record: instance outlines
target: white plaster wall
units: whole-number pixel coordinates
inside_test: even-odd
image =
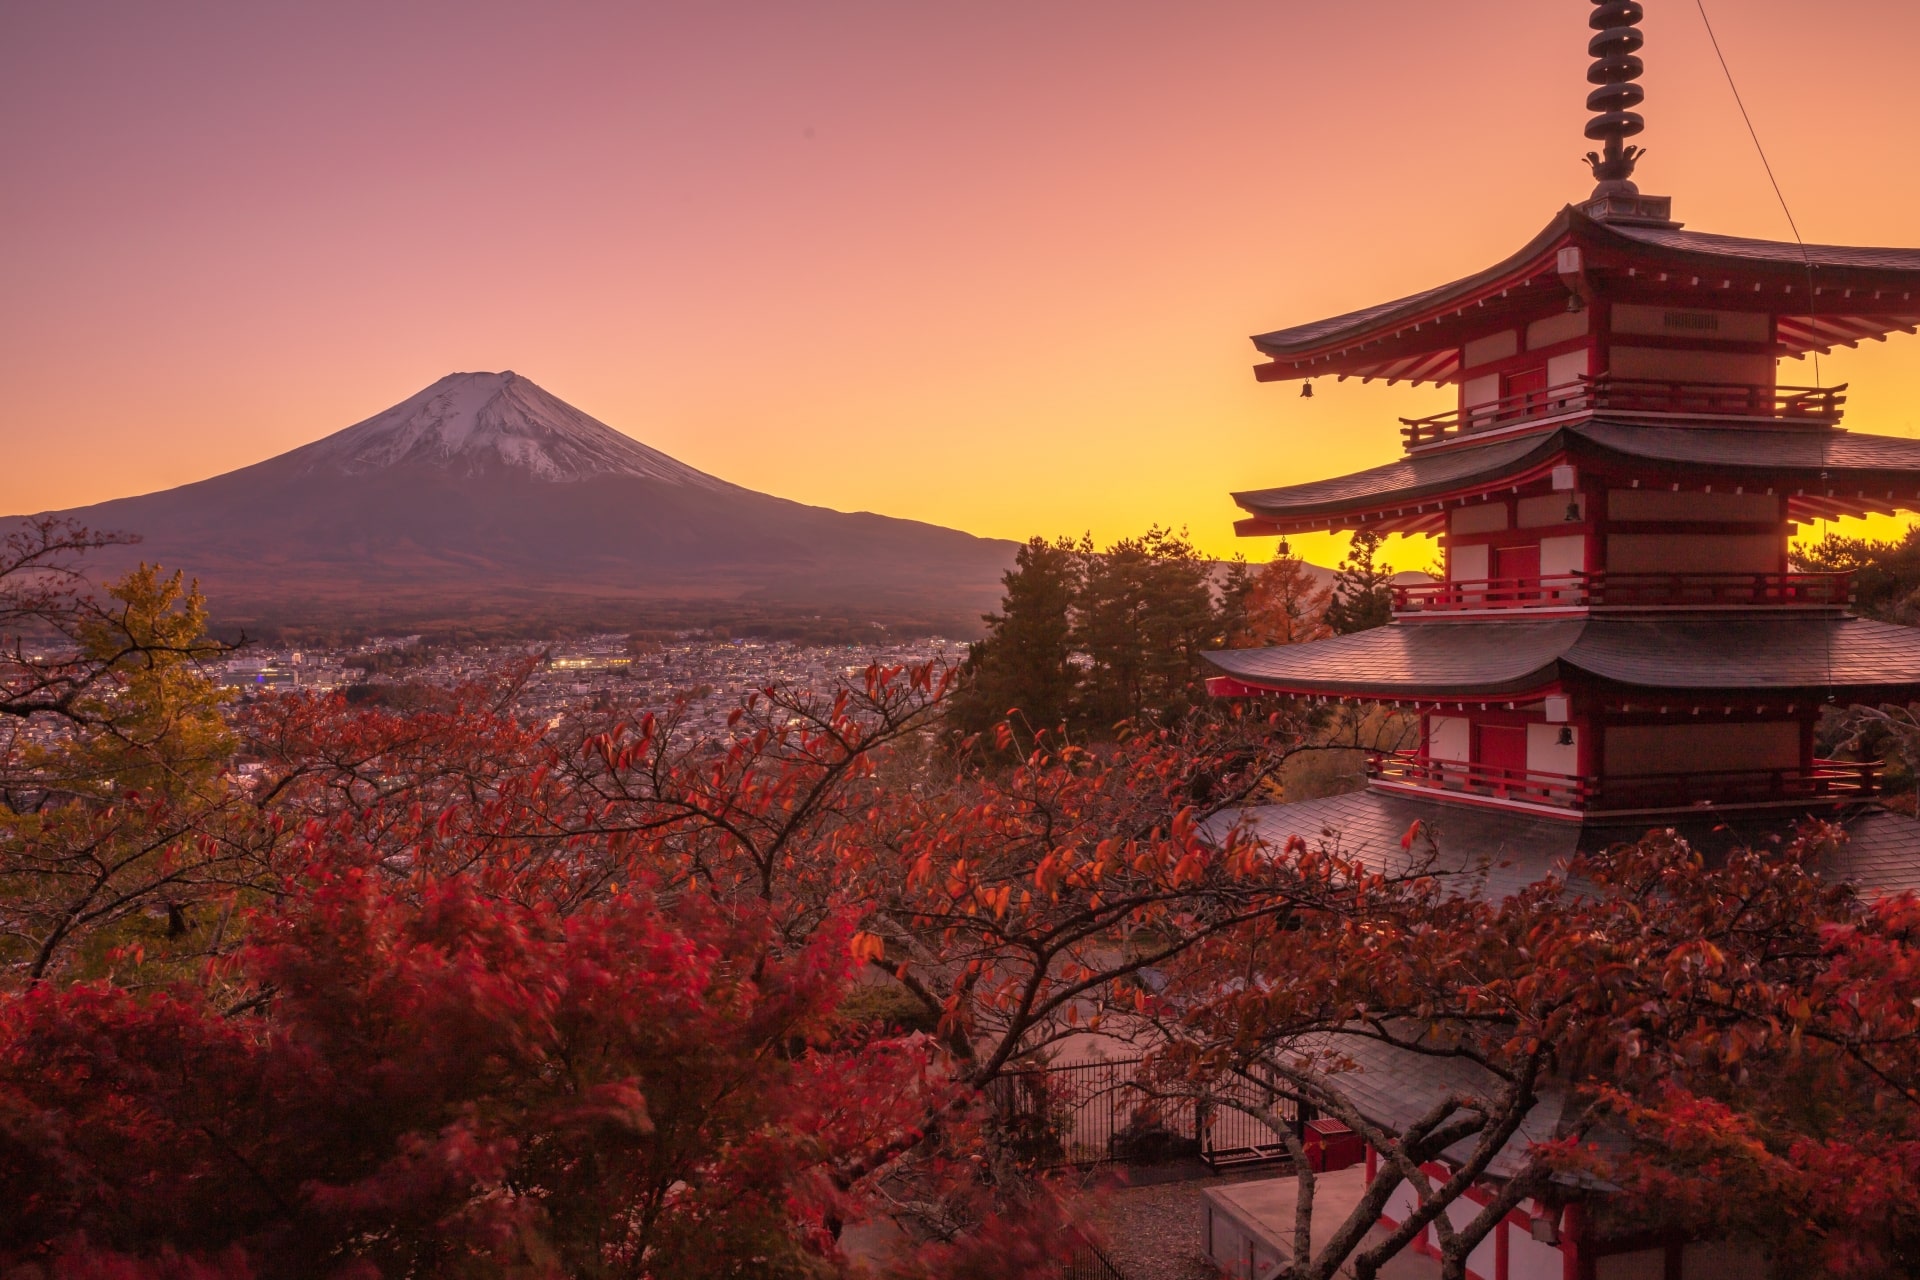
[[[1541,572],[1544,578],[1581,572],[1585,567],[1586,551],[1586,539],[1584,535],[1565,535],[1541,538]]]
[[[1464,380],[1462,387],[1462,404],[1469,408],[1490,403],[1500,398],[1500,377],[1496,374],[1490,374]]]
[[[1484,581],[1490,577],[1490,550],[1486,544],[1475,544],[1451,548],[1449,560],[1452,581]]]
[[[1491,503],[1462,507],[1451,513],[1449,520],[1449,531],[1454,534],[1466,534],[1501,531],[1508,527],[1508,515],[1505,503]]]
[[[1413,1214],[1418,1204],[1417,1194],[1410,1184],[1403,1182],[1398,1185],[1390,1196],[1381,1216],[1396,1224],[1404,1222]],[[1432,1233],[1429,1227],[1420,1239],[1424,1239]]]
[[[1576,312],[1560,312],[1545,318],[1531,322],[1526,331],[1527,345],[1530,350],[1535,350],[1584,335],[1589,332],[1590,311],[1583,309]]]
[[[1508,1280],[1565,1280],[1565,1256],[1559,1247],[1544,1244],[1534,1239],[1529,1231],[1508,1227]]]
[[[1547,365],[1547,381],[1550,388],[1564,386],[1573,383],[1590,372],[1588,350],[1582,349],[1563,353],[1549,358]]]
[[[1490,1280],[1494,1280],[1497,1244],[1496,1239],[1499,1227],[1494,1232],[1490,1232],[1468,1255],[1467,1265],[1471,1274]],[[1463,1229],[1477,1217],[1482,1207],[1468,1198],[1462,1197],[1449,1205],[1446,1211],[1449,1219],[1456,1230]]]
[[[1707,534],[1612,534],[1607,537],[1606,570],[1616,573],[1770,573],[1780,571],[1785,534],[1729,535]]]
[[[1216,1213],[1211,1215],[1208,1245],[1209,1256],[1219,1267],[1237,1280],[1270,1280],[1280,1269],[1278,1257],[1252,1238],[1235,1222],[1225,1214]]]
[[[1772,339],[1771,316],[1767,313],[1675,308],[1642,305],[1616,304],[1612,309],[1612,331],[1618,334],[1642,334],[1693,337],[1726,341],[1766,342]]]
[[[1464,344],[1461,367],[1470,369],[1515,355],[1519,350],[1519,334],[1517,330],[1507,330]]]
[[[1775,362],[1771,355],[1675,349],[1614,346],[1610,354],[1610,372],[1619,379],[1774,386]]]
[[[1561,730],[1570,726],[1547,724],[1527,726],[1527,766],[1529,771],[1573,775],[1578,773],[1579,730],[1573,727],[1573,744],[1561,745],[1558,741]]]
[[[1784,721],[1768,723],[1710,723],[1667,725],[1611,726],[1605,729],[1604,765],[1607,776],[1795,768],[1800,763],[1800,731],[1797,722]]]
[[[1517,528],[1541,528],[1566,523],[1567,508],[1570,502],[1579,508],[1583,517],[1585,512],[1584,495],[1562,492],[1520,499],[1515,505]]]
[[[1662,489],[1620,489],[1607,492],[1608,517],[1617,521],[1649,520],[1694,523],[1740,522],[1770,522],[1780,520],[1782,498],[1764,493],[1700,492],[1680,492]]]
[[[1428,753],[1430,758],[1464,763],[1470,760],[1471,729],[1469,720],[1463,717],[1429,716],[1428,721]]]

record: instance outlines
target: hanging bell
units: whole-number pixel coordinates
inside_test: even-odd
[[[1313,384],[1310,380],[1303,383],[1301,394],[1302,398],[1312,398],[1314,394]]]
[[[1279,559],[1287,559],[1291,558],[1291,548],[1288,540],[1283,536],[1278,545],[1277,552]]]

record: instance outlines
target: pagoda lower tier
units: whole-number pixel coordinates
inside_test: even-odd
[[[1575,618],[1553,621],[1403,622],[1306,644],[1211,653],[1207,660],[1222,673],[1209,686],[1219,696],[1279,695],[1377,705],[1389,712],[1351,745],[1370,752],[1372,789],[1578,821],[1600,814],[1649,816],[1749,809],[1823,810],[1872,798],[1881,786],[1878,762],[1820,758],[1815,747],[1820,712],[1829,706],[1911,701],[1920,690],[1920,630],[1847,616],[1770,616],[1755,612],[1743,615]]]
[[[1774,810],[1744,814],[1692,813],[1653,823],[1645,819],[1592,817],[1580,822],[1565,822],[1532,813],[1455,804],[1444,798],[1367,790],[1334,796],[1251,808],[1216,819],[1214,834],[1218,839],[1236,822],[1273,848],[1282,848],[1293,835],[1353,859],[1382,875],[1403,872],[1418,864],[1448,876],[1462,894],[1497,900],[1551,874],[1561,873],[1572,859],[1645,837],[1652,830],[1670,830],[1711,859],[1737,847],[1769,847],[1792,837],[1794,822]],[[1816,815],[1845,829],[1847,840],[1822,854],[1818,870],[1828,878],[1848,883],[1867,896],[1920,890],[1920,820],[1867,803],[1853,803]],[[1417,838],[1406,839],[1419,823]]]

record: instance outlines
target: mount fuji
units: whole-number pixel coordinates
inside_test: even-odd
[[[765,611],[838,610],[964,626],[997,601],[999,576],[1012,562],[1015,544],[909,520],[809,506],[743,488],[690,467],[586,415],[517,373],[453,373],[380,414],[267,461],[174,489],[61,512],[93,529],[134,532],[142,541],[104,555],[96,570],[114,573],[142,559],[197,575],[220,625],[414,627],[538,618],[620,626],[669,604],[681,610],[732,603]]]

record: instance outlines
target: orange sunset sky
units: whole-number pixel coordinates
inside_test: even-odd
[[[1399,452],[1396,415],[1441,409],[1452,391],[1320,382],[1315,399],[1253,381],[1250,334],[1411,293],[1503,258],[1593,184],[1582,162],[1588,0],[1106,1],[674,0],[616,3],[74,3],[0,6],[0,363],[0,513],[60,508],[179,484],[266,458],[370,415],[451,371],[513,368],[617,428],[730,481],[809,502],[907,516],[1004,537],[1186,525],[1207,551],[1266,558],[1273,541],[1235,541],[1228,490],[1297,482],[1387,461]],[[1804,235],[1811,241],[1920,245],[1915,0],[1716,0],[1708,7]],[[1648,157],[1637,178],[1693,229],[1785,239],[1789,232],[1690,0],[1646,0]],[[1822,361],[1824,381],[1854,384],[1847,425],[1880,434],[1920,434],[1920,339],[1898,338]],[[1338,558],[1329,539],[1298,539],[1313,559]],[[1789,361],[1783,381],[1811,383],[1812,369]]]

